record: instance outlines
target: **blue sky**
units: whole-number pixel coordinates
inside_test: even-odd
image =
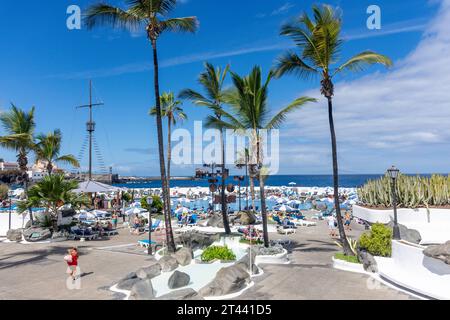
[[[146,115],[153,102],[151,55],[150,46],[143,34],[104,28],[88,31],[84,29],[71,31],[66,28],[66,8],[73,3],[84,9],[96,1],[95,0],[54,1],[44,6],[38,2],[3,1],[0,11],[0,25],[3,45],[0,51],[0,110],[6,110],[11,102],[26,109],[36,105],[37,131],[44,133],[59,127],[64,134],[63,148],[65,153],[78,154],[85,136],[86,111],[75,110],[75,105],[86,104],[88,97],[88,80],[93,78],[95,99],[105,101],[105,106],[94,111],[98,126],[96,137],[106,163],[122,174],[158,175],[155,120]],[[336,82],[336,124],[342,173],[380,173],[394,163],[405,172],[448,172],[450,151],[448,140],[450,133],[443,123],[448,123],[448,88],[442,87],[447,81],[436,81],[440,70],[450,65],[450,45],[444,31],[450,23],[449,0],[436,1],[410,0],[406,6],[403,1],[329,0],[329,4],[340,7],[343,12],[345,42],[342,59],[369,48],[389,56],[394,60],[395,67],[388,72],[376,66],[361,74],[346,76]],[[161,72],[161,89],[177,92],[186,87],[197,89],[196,79],[206,60],[218,65],[231,64],[232,70],[244,75],[257,63],[267,72],[278,55],[291,46],[291,41],[278,35],[281,25],[290,18],[310,9],[313,1],[275,0],[266,1],[250,0],[243,1],[183,0],[171,16],[197,16],[201,26],[196,34],[165,34],[159,41]],[[281,130],[281,174],[329,174],[331,165],[328,125],[324,99],[318,103],[296,112]],[[286,77],[272,82],[270,89],[270,105],[275,111],[303,94],[319,97],[318,83]],[[371,31],[366,28],[366,8],[372,4],[380,5],[382,12],[382,29]],[[186,103],[184,107],[190,118],[182,127],[193,128],[193,121],[205,118],[207,111]],[[191,175],[193,167],[173,167],[173,174]],[[0,149],[0,156],[13,161],[14,154]],[[120,6],[121,1],[109,1]]]

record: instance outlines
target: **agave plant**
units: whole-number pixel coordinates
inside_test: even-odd
[[[396,185],[397,204],[399,207],[410,208],[426,207],[427,208],[431,206],[438,207],[450,205],[450,176],[434,175],[427,177],[399,175]],[[386,176],[380,179],[368,181],[366,184],[357,190],[360,203],[367,206],[374,207],[392,207],[392,197],[391,182],[390,177]]]

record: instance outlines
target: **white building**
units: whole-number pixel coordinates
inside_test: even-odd
[[[0,171],[17,170],[20,168],[16,162],[5,162],[4,159],[0,159]]]

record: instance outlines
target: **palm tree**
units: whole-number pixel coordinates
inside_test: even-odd
[[[345,235],[339,203],[339,183],[336,139],[333,116],[333,105],[334,87],[333,80],[336,75],[344,71],[360,71],[373,64],[380,64],[388,67],[393,64],[388,57],[371,51],[364,51],[354,56],[342,64],[338,65],[339,54],[343,43],[341,36],[342,20],[338,12],[328,5],[313,6],[314,21],[310,19],[306,13],[282,27],[281,34],[292,38],[299,50],[299,55],[293,51],[288,51],[278,59],[275,69],[276,76],[280,77],[286,74],[294,74],[304,79],[308,79],[318,75],[321,79],[321,94],[328,100],[328,113],[331,136],[333,167],[333,180],[335,205],[339,231],[345,254],[352,255],[350,247]]]
[[[181,107],[182,102],[178,100],[175,100],[174,94],[171,92],[165,92],[160,96],[161,103],[161,107],[162,117],[166,117],[168,122],[168,136],[167,159],[167,175],[168,183],[170,186],[171,168],[171,127],[176,125],[178,121],[182,121],[188,119],[186,114]],[[149,115],[155,116],[157,111],[155,107],[150,110]]]
[[[0,121],[7,135],[0,137],[0,145],[5,148],[16,152],[17,156],[17,162],[22,175],[22,180],[24,184],[25,195],[27,195],[29,178],[27,173],[28,169],[28,154],[33,149],[34,143],[34,133],[35,125],[34,114],[35,108],[33,107],[27,112],[19,108],[12,104],[10,111],[0,114]],[[33,222],[32,210],[30,206],[29,213],[31,222]]]
[[[222,111],[223,120],[210,116],[207,120],[208,125],[213,124],[237,131],[252,131],[251,135],[255,140],[251,142],[250,155],[256,159],[256,166],[250,166],[251,174],[258,177],[260,188],[261,209],[263,221],[264,244],[267,248],[269,244],[267,225],[267,215],[265,197],[264,182],[268,174],[267,170],[263,168],[262,149],[262,139],[261,130],[269,131],[278,128],[286,120],[286,115],[297,110],[307,103],[316,101],[315,99],[307,97],[301,97],[295,100],[286,107],[282,109],[274,116],[270,118],[270,110],[268,104],[268,87],[273,76],[271,71],[263,83],[261,67],[255,66],[249,75],[243,78],[231,71],[234,87],[226,96],[227,103],[231,105],[233,110],[233,114]]]
[[[201,73],[198,79],[199,84],[204,88],[205,96],[191,89],[184,89],[179,95],[180,98],[192,101],[195,105],[209,108],[213,113],[216,120],[219,120],[212,126],[220,131],[220,135],[222,156],[222,172],[225,172],[225,158],[226,160],[224,137],[224,127],[216,124],[221,122],[220,121],[222,117],[225,93],[224,86],[224,82],[229,69],[228,65],[222,70],[220,67],[216,68],[211,63],[205,63],[205,71]],[[227,211],[225,188],[225,178],[222,177],[221,199],[223,222],[226,234],[231,234]]]
[[[164,157],[164,151],[163,132],[160,100],[158,55],[157,46],[157,41],[163,32],[196,32],[198,24],[197,17],[169,18],[165,19],[168,15],[176,6],[176,0],[126,0],[127,8],[124,9],[106,4],[98,4],[90,7],[85,17],[85,22],[89,30],[98,25],[103,25],[108,24],[115,28],[122,28],[136,30],[140,28],[145,28],[147,37],[150,42],[152,47],[154,70],[154,91],[156,103],[156,118],[159,153],[160,170],[164,202],[164,210],[168,250],[173,253],[176,249],[171,223],[170,190],[166,176],[166,171]]]
[[[29,189],[28,194],[28,199],[18,203],[18,213],[24,212],[28,207],[41,207],[46,209],[46,214],[50,216],[53,223],[53,233],[58,230],[57,220],[58,222],[58,213],[61,207],[65,205],[70,205],[74,208],[78,208],[84,205],[88,205],[89,201],[84,195],[76,194],[72,191],[78,188],[78,183],[73,180],[66,180],[62,174],[54,174],[56,175],[46,176],[34,186]]]
[[[72,155],[64,155],[60,156],[62,135],[60,130],[58,129],[52,133],[46,134],[41,134],[36,137],[37,142],[34,148],[35,153],[36,157],[36,162],[41,161],[45,161],[47,164],[47,172],[51,176],[55,163],[60,162],[69,164],[75,167],[79,167],[80,165],[77,159]]]

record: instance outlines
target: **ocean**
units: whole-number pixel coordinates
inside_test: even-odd
[[[287,186],[292,182],[296,183],[296,187],[328,187],[333,185],[333,179],[332,175],[277,175],[271,176],[266,180],[266,186]],[[352,188],[361,186],[369,180],[380,178],[382,175],[371,174],[361,175],[340,175],[340,187]],[[191,181],[182,180],[178,181],[171,181],[171,187],[208,187],[209,185],[208,180],[199,180]],[[154,181],[149,183],[139,183],[115,184],[115,186],[139,189],[140,188],[161,188],[161,181]],[[228,178],[227,183],[231,183],[238,184],[232,178]],[[241,183],[244,188],[247,184],[247,180]],[[258,183],[256,180],[256,186]]]

